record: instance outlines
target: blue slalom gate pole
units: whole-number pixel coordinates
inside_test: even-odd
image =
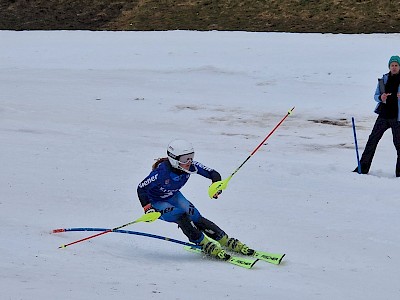
[[[143,232],[132,231],[126,230],[114,230],[110,231],[110,229],[106,228],[61,228],[59,229],[55,229],[51,232],[53,233],[70,232],[76,231],[74,232],[83,231],[92,231],[103,232],[108,231],[111,233],[119,233],[135,235],[144,236],[146,237],[159,239],[179,244],[186,246],[189,246],[197,248],[201,248],[201,246],[195,245],[195,244],[182,241],[171,238],[166,237],[152,234]]]
[[[359,157],[358,146],[356,133],[355,122],[354,117],[352,117],[352,122],[353,132],[354,136],[355,146],[357,161],[358,169],[358,173],[361,174],[361,166]]]

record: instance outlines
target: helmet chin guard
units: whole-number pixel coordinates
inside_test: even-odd
[[[192,162],[194,157],[194,149],[191,143],[185,140],[181,140],[177,139],[172,141],[168,144],[167,153],[168,159],[172,167],[183,171],[187,173],[194,173],[187,169],[183,168],[181,165],[186,165]],[[189,167],[190,169],[190,164]]]

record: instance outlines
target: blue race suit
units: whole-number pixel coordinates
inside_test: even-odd
[[[220,228],[210,221],[202,217],[198,209],[179,191],[187,182],[191,174],[185,172],[172,167],[168,160],[164,160],[138,185],[137,192],[140,202],[143,207],[150,203],[154,209],[162,213],[160,219],[165,221],[180,224],[179,221],[182,217],[187,215],[192,222],[197,226],[200,231],[212,229],[211,231],[215,238],[221,237],[224,233]],[[193,174],[198,174],[212,180],[213,182],[221,180],[220,174],[216,171],[203,165],[199,162],[193,161],[189,170]],[[203,234],[195,240],[188,238],[194,242],[203,237]]]

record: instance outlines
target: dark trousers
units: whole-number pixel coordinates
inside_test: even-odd
[[[400,177],[400,123],[395,119],[386,119],[378,116],[378,117],[373,128],[366,145],[360,161],[361,166],[361,170],[363,174],[367,174],[369,171],[376,149],[378,144],[384,133],[387,129],[391,128],[393,137],[393,143],[395,147],[397,152],[396,175],[398,177]]]

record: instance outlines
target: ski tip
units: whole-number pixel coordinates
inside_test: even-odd
[[[279,260],[278,259],[278,264],[282,264],[281,263],[286,254],[283,254]]]
[[[253,263],[251,265],[251,269],[259,260],[260,259],[255,259]]]
[[[56,229],[52,230],[52,233],[56,233],[65,232],[65,229],[63,228],[59,229]]]
[[[62,245],[58,247],[58,249],[62,249],[66,248],[66,245]]]

